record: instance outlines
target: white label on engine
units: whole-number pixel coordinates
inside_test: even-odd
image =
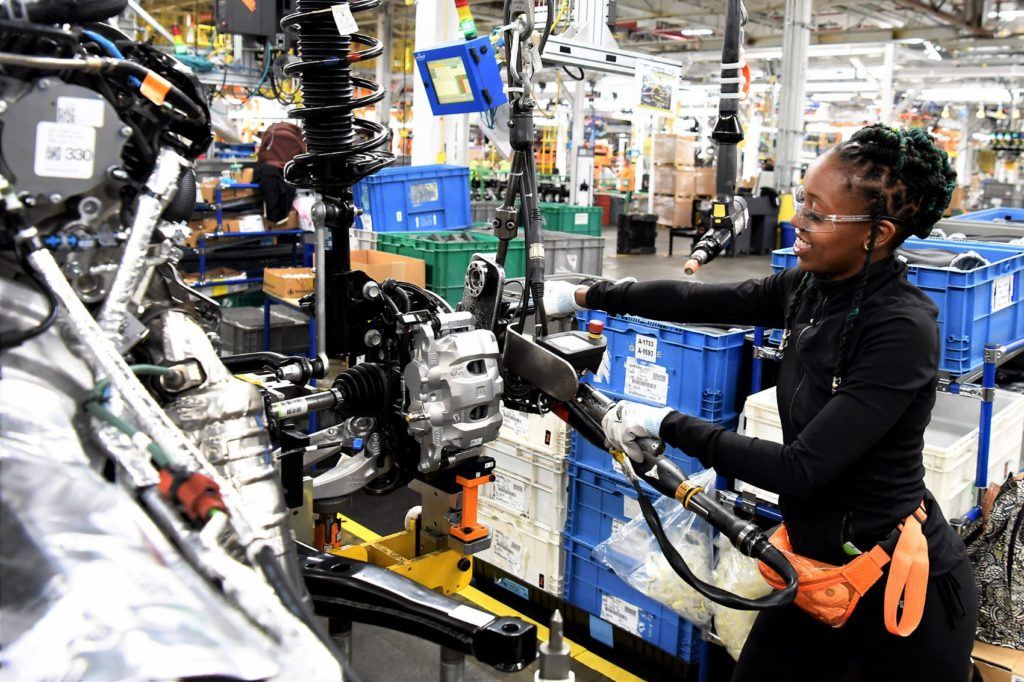
[[[94,99],[62,96],[57,98],[56,122],[60,123],[91,126],[99,128],[104,126],[104,102],[99,99]]]
[[[658,358],[658,337],[637,335],[634,341],[634,355],[636,359],[656,363]]]
[[[508,476],[497,475],[490,487],[490,497],[497,503],[524,514],[527,510],[526,503],[526,486],[523,482]]]
[[[641,509],[638,500],[624,495],[623,498],[623,515],[631,519],[641,515]]]
[[[624,392],[628,395],[659,404],[667,403],[669,384],[669,376],[667,371],[664,367],[657,365],[641,365],[632,358],[627,358],[625,364]]]
[[[574,225],[589,225],[589,213],[577,213],[574,217]]]
[[[522,571],[523,551],[523,546],[508,536],[496,530],[493,530],[493,542],[492,547],[496,556],[505,563],[511,570],[509,571],[518,577]]]
[[[85,125],[66,124],[42,121],[37,124],[34,166],[36,176],[77,179],[90,179],[93,175],[96,138],[95,128]]]
[[[639,608],[611,595],[603,594],[599,617],[635,635],[639,635]]]
[[[521,438],[526,438],[529,434],[529,416],[525,413],[502,407],[501,412],[503,419],[502,428],[508,430],[515,436]]]
[[[359,28],[354,18],[348,2],[336,4],[331,7],[331,11],[337,28],[340,35],[345,36],[358,32]]]
[[[1014,275],[1009,275],[993,281],[991,309],[993,313],[1006,308],[1013,304],[1013,295]]]

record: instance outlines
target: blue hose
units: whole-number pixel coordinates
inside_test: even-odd
[[[88,30],[84,30],[82,34],[99,45],[106,51],[109,56],[123,60],[126,59],[117,46],[110,40],[96,32]],[[129,80],[134,87],[141,87],[141,83],[136,77],[132,76]]]

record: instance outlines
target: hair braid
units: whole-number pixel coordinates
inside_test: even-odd
[[[860,273],[854,294],[850,311],[846,315],[840,335],[838,347],[833,368],[833,374],[832,393],[836,391],[841,383],[846,363],[846,349],[848,338],[857,318],[859,317],[868,279],[869,270],[879,230],[878,221],[873,221],[868,244],[866,251],[864,265]]]

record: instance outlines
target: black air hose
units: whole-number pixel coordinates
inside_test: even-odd
[[[187,220],[192,214],[196,201],[196,177],[193,169],[189,169],[184,172],[179,180],[177,190],[163,211],[162,218],[171,222],[176,222]]]

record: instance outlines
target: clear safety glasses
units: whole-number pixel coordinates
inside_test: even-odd
[[[801,187],[794,196],[794,207],[801,224],[796,225],[808,232],[835,232],[839,223],[856,223],[869,222],[873,220],[873,216],[865,214],[857,215],[846,215],[824,214],[809,209],[805,206],[803,189]],[[896,223],[897,219],[890,216],[880,216],[880,219],[886,219]]]

